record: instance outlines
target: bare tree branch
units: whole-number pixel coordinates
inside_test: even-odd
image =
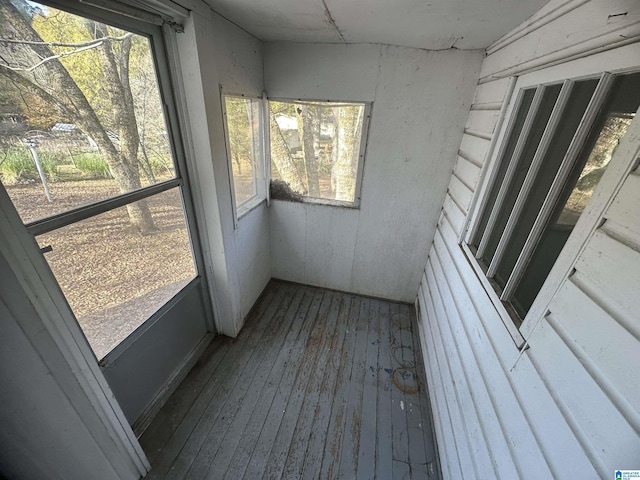
[[[51,47],[64,47],[77,48],[94,45],[95,44],[100,43],[106,40],[117,41],[123,41],[133,36],[133,33],[130,32],[118,37],[110,36],[92,40],[86,42],[68,43],[53,42],[20,40],[0,38],[0,43],[27,45],[41,45]]]
[[[12,67],[4,64],[4,67],[17,72],[23,71],[27,72],[31,72],[37,68],[50,61],[66,57],[85,51],[95,48],[101,45],[104,41],[99,41],[87,46],[71,51],[65,52],[42,59],[41,61],[30,67]]]

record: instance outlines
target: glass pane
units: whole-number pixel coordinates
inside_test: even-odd
[[[587,204],[621,139],[625,134],[637,109],[640,105],[640,74],[620,76],[614,84],[613,92],[607,100],[606,106],[596,123],[562,191],[555,210],[540,239],[511,301],[514,308],[521,318],[525,317],[571,233],[576,223]]]
[[[127,206],[113,210],[37,237],[40,248],[51,244],[53,251],[44,255],[53,272],[97,357],[102,358],[195,277],[196,273],[179,189],[173,189]],[[150,215],[154,228],[147,235],[141,235],[131,228],[130,215]]]
[[[510,162],[532,102],[536,88],[526,90],[523,94],[522,100],[516,114],[515,122],[511,131],[509,138],[502,156],[499,160],[498,172],[488,197],[487,206],[484,211],[480,220],[480,225],[474,238],[471,243],[477,248],[483,236],[490,215],[506,173],[507,168]]]
[[[7,68],[0,69],[0,177],[24,223],[176,177],[149,40],[145,37],[32,2],[15,1],[0,5],[0,37],[13,39],[11,44],[0,43],[0,64]]]
[[[239,206],[256,195],[256,168],[260,152],[260,100],[229,96],[225,96],[225,105],[230,159],[232,167],[233,184],[235,195],[236,205]]]
[[[360,155],[364,116],[364,104],[321,102],[308,102],[300,103],[270,101],[271,183],[271,197],[276,199],[299,200],[301,196],[323,199],[351,202],[355,201],[355,192]]]
[[[526,200],[524,208],[517,222],[502,259],[499,264],[494,278],[497,284],[503,289],[513,269],[530,231],[549,191],[579,124],[598,83],[597,79],[575,83],[563,113],[531,190]]]
[[[489,238],[482,260],[487,266],[491,263],[498,244],[523,183],[554,107],[562,85],[558,84],[545,88],[540,105],[534,119],[512,179],[510,183],[503,203],[499,206],[500,210],[495,224]]]

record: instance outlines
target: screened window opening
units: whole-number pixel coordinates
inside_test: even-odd
[[[148,37],[33,2],[0,2],[0,128],[0,179],[27,229],[34,236],[97,358],[102,358],[197,276],[185,209],[184,186],[174,160],[173,145],[150,39],[161,41],[159,29]]]
[[[263,199],[262,189],[260,183],[262,164],[261,99],[223,94],[224,101],[225,121],[228,150],[228,156],[234,197],[236,209],[239,209],[258,196]]]
[[[347,205],[358,205],[370,105],[361,103],[269,101],[271,173],[271,198],[298,201],[306,199],[329,203]]]
[[[543,85],[520,92],[505,139],[494,178],[470,244],[471,250],[518,328],[527,314],[599,182],[640,104],[640,93],[636,87],[640,82],[640,74],[613,76],[606,74],[600,78],[575,81],[568,80],[561,84]]]

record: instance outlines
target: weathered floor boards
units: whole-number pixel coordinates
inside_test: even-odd
[[[152,465],[148,479],[318,479],[437,479],[436,453],[432,433],[432,423],[413,309],[407,305],[272,280],[254,308],[238,338],[217,337],[140,439]]]

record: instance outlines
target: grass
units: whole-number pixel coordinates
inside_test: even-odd
[[[39,175],[33,158],[30,152],[25,148],[12,148],[0,155],[0,178],[4,184],[11,185],[26,181],[39,179]],[[57,176],[57,166],[60,162],[58,155],[46,153],[39,153],[39,160],[45,174],[49,180],[55,180]]]
[[[73,154],[73,158],[62,153],[38,151],[40,163],[46,176],[49,181],[74,179],[80,176],[85,179],[113,179],[109,166],[99,153],[91,152]],[[29,150],[23,147],[12,147],[4,151],[0,150],[0,180],[6,185],[12,185],[34,181],[39,181],[39,177],[35,163]],[[153,156],[148,159],[153,175],[160,176],[173,173],[170,168],[172,164],[171,160]],[[141,168],[141,176],[144,177],[143,169]],[[66,171],[70,175],[65,175]],[[60,171],[58,167],[62,167]]]
[[[74,161],[75,167],[88,177],[93,178],[112,178],[112,176],[107,162],[103,160],[99,154],[95,153],[82,153],[84,154],[74,155]]]

